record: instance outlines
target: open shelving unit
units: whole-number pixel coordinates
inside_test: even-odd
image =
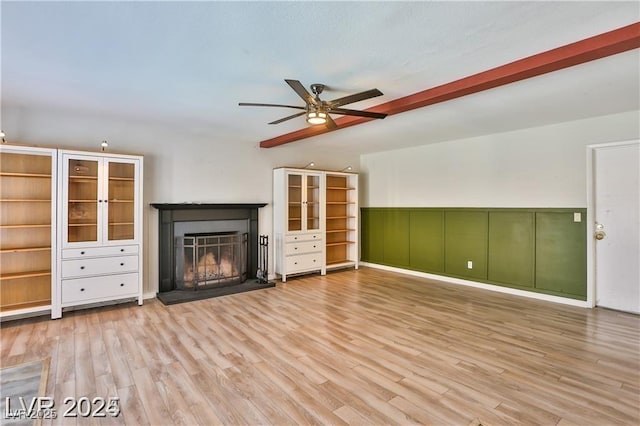
[[[52,301],[52,279],[55,275],[55,241],[54,228],[56,207],[55,190],[55,173],[56,151],[51,149],[14,146],[2,146],[0,150],[0,316],[36,312],[51,309]]]
[[[335,268],[353,266],[358,267],[358,205],[357,174],[326,172],[326,195],[325,200],[326,224],[325,228],[326,238],[326,268]]]

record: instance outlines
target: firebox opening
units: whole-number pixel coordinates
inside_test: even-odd
[[[247,278],[247,267],[246,263],[248,234],[239,232],[216,232],[212,233],[191,233],[176,238],[176,287],[180,290],[198,290],[243,283]]]

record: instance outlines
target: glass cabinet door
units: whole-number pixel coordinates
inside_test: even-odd
[[[107,204],[107,241],[134,240],[135,234],[135,164],[130,162],[108,161]]]
[[[320,176],[316,175],[306,175],[306,197],[305,201],[306,215],[306,230],[320,230]]]
[[[67,222],[68,242],[98,242],[98,181],[99,161],[80,159],[69,159],[68,191]]]
[[[287,231],[298,231],[302,230],[303,197],[303,176],[300,174],[288,174],[287,177],[288,203],[287,218]]]
[[[320,229],[320,212],[321,208],[320,199],[320,189],[321,175],[317,174],[312,174],[289,172],[287,176],[288,206],[287,207],[287,232],[304,231],[316,231]]]

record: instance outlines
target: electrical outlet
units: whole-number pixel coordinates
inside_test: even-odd
[[[467,260],[467,268],[469,269],[473,269],[473,262],[469,260],[468,262]]]
[[[573,221],[576,222],[581,222],[581,213],[579,212],[574,212],[573,215]]]

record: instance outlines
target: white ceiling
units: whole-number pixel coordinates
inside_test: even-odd
[[[260,102],[302,105],[301,101],[282,79],[298,79],[304,84],[323,83],[329,86],[322,98],[330,99],[378,87],[385,95],[347,107],[362,109],[639,21],[640,2],[186,2],[0,2],[2,46],[2,108],[50,108],[59,111],[76,111],[150,123],[171,123],[178,133],[207,134],[216,143],[253,144],[307,126],[302,117],[275,126],[266,123],[296,112],[290,109],[239,107],[237,102]],[[297,142],[361,153],[412,146],[640,109],[640,55],[638,49],[510,85]]]

